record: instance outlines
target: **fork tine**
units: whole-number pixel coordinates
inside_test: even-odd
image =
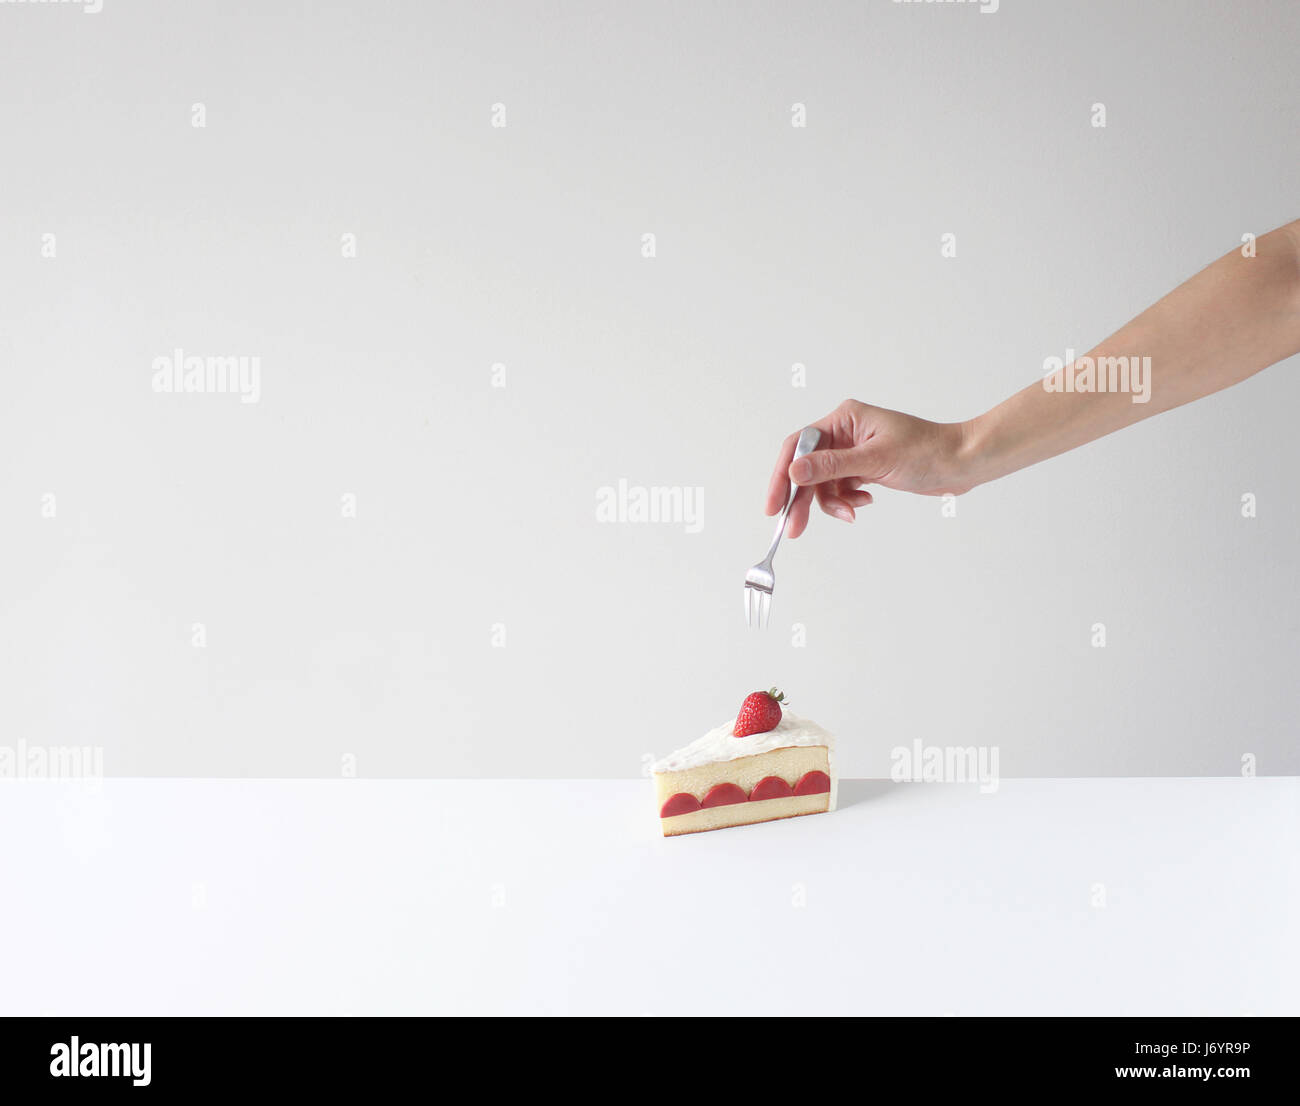
[[[775,580],[772,565],[772,559],[785,532],[790,512],[798,493],[798,487],[791,487],[777,521],[774,537],[765,558],[750,569],[746,576],[745,595],[747,625],[752,628],[757,621],[758,628],[767,628]],[[817,448],[823,433],[814,427],[808,426],[800,430],[794,453],[794,459],[802,458]]]

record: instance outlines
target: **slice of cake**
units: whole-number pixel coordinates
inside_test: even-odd
[[[832,757],[833,737],[821,727],[782,709],[783,696],[775,690],[750,694],[737,716],[651,766],[664,837],[835,810],[836,780]]]

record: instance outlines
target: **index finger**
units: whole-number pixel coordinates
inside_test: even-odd
[[[777,514],[785,505],[789,496],[790,484],[788,470],[793,458],[799,435],[796,431],[787,437],[782,444],[769,484],[765,506],[765,513],[770,516]]]

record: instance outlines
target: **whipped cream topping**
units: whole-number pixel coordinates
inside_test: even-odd
[[[784,709],[782,720],[773,730],[744,737],[733,737],[735,718],[716,727],[683,748],[652,764],[651,772],[675,772],[708,764],[728,761],[781,748],[799,746],[827,746],[833,764],[834,739],[829,731]]]

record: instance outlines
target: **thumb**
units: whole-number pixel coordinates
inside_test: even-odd
[[[801,486],[813,485],[836,479],[856,475],[862,468],[862,459],[859,448],[836,450],[817,450],[792,462],[789,472],[792,482]]]

